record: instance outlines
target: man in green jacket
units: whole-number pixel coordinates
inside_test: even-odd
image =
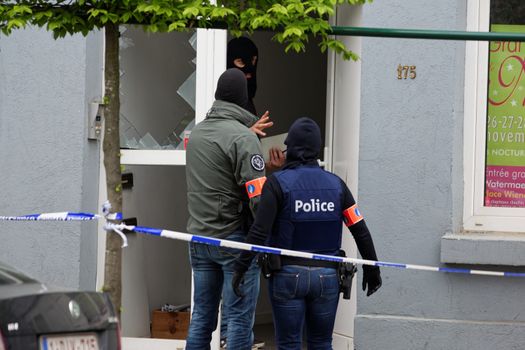
[[[246,222],[253,218],[265,178],[265,165],[258,136],[248,128],[257,122],[257,117],[245,109],[248,104],[248,95],[246,77],[240,70],[233,68],[223,73],[219,79],[215,96],[216,100],[204,120],[193,129],[186,149],[186,170],[189,217],[187,228],[188,233],[237,241],[244,241],[246,237]],[[188,350],[210,348],[211,335],[217,325],[219,302],[223,298],[223,308],[227,309],[228,317],[227,337],[229,350],[245,350],[251,348],[253,337],[252,331],[256,302],[259,291],[259,268],[253,263],[244,278],[245,297],[239,299],[232,290],[233,263],[240,253],[236,250],[194,243],[190,243],[190,257],[194,279],[194,290],[193,311],[186,346]]]

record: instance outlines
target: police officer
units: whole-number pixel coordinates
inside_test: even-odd
[[[317,161],[321,145],[320,129],[314,121],[308,118],[300,118],[292,124],[286,140],[286,163],[283,169],[269,176],[263,188],[261,200],[255,220],[249,232],[247,243],[264,244],[274,247],[331,255],[338,255],[341,245],[341,227],[343,222],[348,226],[356,242],[359,252],[364,259],[377,260],[372,238],[352,195],[345,183],[337,176],[320,168]],[[280,258],[269,280],[269,296],[271,301],[278,349],[301,349],[303,329],[305,324],[309,349],[332,349],[331,342],[339,296],[339,276],[337,272],[338,263],[274,255],[273,258]],[[232,282],[235,293],[242,296],[245,292],[243,281],[245,271],[252,262],[255,253],[244,251],[234,266],[235,272]],[[381,285],[380,268],[372,266],[363,266],[363,291],[368,287],[367,296],[375,292]]]
[[[234,68],[226,70],[219,78],[215,95],[216,100],[204,120],[193,128],[186,150],[186,167],[187,195],[189,216],[187,231],[194,234],[245,242],[247,231],[242,229],[245,216],[254,214],[258,203],[261,186],[258,185],[265,174],[265,166],[261,151],[260,141],[254,132],[249,129],[257,121],[257,117],[248,111],[248,93],[246,77],[239,69]],[[190,243],[190,259],[194,280],[194,290],[193,311],[185,349],[197,350],[210,349],[211,336],[217,325],[219,304],[222,296],[224,308],[228,311],[228,349],[235,350],[251,349],[253,339],[252,329],[256,302],[259,290],[259,270],[255,263],[246,268],[246,297],[240,298],[235,295],[232,289],[233,263],[240,253],[232,249],[194,243]],[[246,192],[246,183],[254,191]],[[249,202],[248,211],[243,208],[245,202]]]

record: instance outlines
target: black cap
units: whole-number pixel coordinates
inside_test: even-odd
[[[298,161],[302,162],[317,159],[319,155],[321,146],[321,134],[320,129],[316,122],[310,118],[306,117],[301,117],[295,121],[289,129],[285,144],[287,147],[287,161]]]
[[[215,95],[215,99],[233,103],[241,107],[246,109],[248,102],[247,80],[243,72],[236,68],[232,68],[225,71],[219,78]]]

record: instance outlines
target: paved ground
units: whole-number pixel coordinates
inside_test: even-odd
[[[263,324],[261,325],[256,325],[254,328],[254,334],[256,339],[259,340],[259,339],[264,341],[265,343],[264,347],[261,349],[268,350],[276,350],[274,333],[273,324]],[[306,349],[306,345],[304,343],[302,349]]]

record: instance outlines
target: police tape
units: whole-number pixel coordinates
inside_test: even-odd
[[[102,216],[97,214],[78,212],[58,212],[54,213],[50,213],[32,214],[20,216],[0,216],[0,221],[85,221],[98,220],[102,218]],[[109,220],[122,220],[122,213],[109,213],[104,217]]]
[[[430,266],[425,265],[407,264],[342,257],[311,253],[251,244],[216,238],[202,236],[167,230],[141,226],[135,226],[106,222],[103,228],[107,231],[117,232],[123,241],[122,247],[127,247],[127,237],[123,232],[124,230],[144,234],[190,242],[237,249],[259,253],[266,253],[317,260],[331,261],[336,262],[344,262],[363,265],[425,271],[463,274],[493,276],[500,277],[525,277],[525,272],[506,272]],[[67,212],[35,214],[20,216],[0,216],[0,221],[84,221],[97,220],[104,217],[107,220],[122,220],[122,213],[109,213],[110,207],[104,206],[103,210],[104,216],[88,213],[81,213]]]
[[[119,221],[123,219],[122,213],[110,213],[111,206],[107,200],[103,205],[103,216],[96,214],[80,212],[62,212],[48,213],[32,214],[20,216],[0,216],[0,221],[89,221],[98,220],[104,217],[107,220]],[[119,234],[123,242],[121,247],[123,248],[128,246],[127,238],[124,233],[118,230],[113,231]]]
[[[121,224],[106,223],[104,227],[108,231],[112,230],[122,232],[123,230],[132,231],[138,233],[191,242],[255,252],[258,253],[266,253],[310,259],[339,262],[346,262],[356,264],[373,266],[426,271],[490,276],[507,277],[525,277],[525,273],[515,272],[504,272],[455,268],[427,266],[425,265],[405,264],[345,257],[332,256],[270,247],[239,242],[173,231],[141,226],[133,226]]]
[[[0,220],[7,221],[84,221],[97,220],[101,218],[101,216],[96,214],[86,213],[62,212],[58,212],[54,213],[33,214],[21,216],[0,216]]]

